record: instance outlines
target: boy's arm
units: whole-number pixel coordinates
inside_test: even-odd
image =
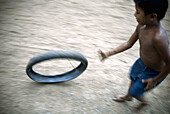
[[[170,73],[170,52],[168,44],[168,42],[169,41],[165,40],[165,38],[158,37],[153,40],[154,44],[154,46],[158,52],[165,63],[165,67],[164,67],[159,75],[152,79],[144,80],[143,83],[148,83],[145,89],[146,90],[150,89],[155,86],[158,82]]]
[[[124,51],[132,47],[134,44],[138,39],[138,32],[139,24],[136,28],[135,32],[134,32],[128,41],[113,49],[106,52],[104,52],[101,50],[98,51],[98,52],[101,56],[102,58],[101,59],[102,61],[110,56],[111,56]]]

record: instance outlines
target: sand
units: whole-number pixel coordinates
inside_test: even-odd
[[[138,42],[129,50],[109,58],[103,63],[99,61],[97,51],[100,47],[104,50],[108,50],[117,46],[126,41],[134,31],[137,24],[134,15],[135,10],[133,0],[52,0],[0,0],[0,65],[0,114],[133,114],[132,108],[140,102],[133,100],[132,102],[118,103],[111,100],[116,95],[126,93],[129,83],[129,72],[130,68],[134,62],[139,56],[138,50],[139,46]],[[34,55],[53,50],[65,50],[68,49],[75,50],[82,53],[88,60],[88,68],[77,78],[67,82],[51,84],[43,84],[37,83],[32,80],[25,74],[25,69],[28,62]],[[151,105],[140,112],[142,114],[170,114],[170,93],[169,86],[170,77],[167,77],[163,83],[146,95]],[[39,72],[43,72],[51,74],[56,73],[56,70],[61,71],[71,64],[55,61],[47,62],[47,64],[43,64],[38,67]],[[170,10],[169,8],[167,14],[162,23],[165,28],[170,39]]]

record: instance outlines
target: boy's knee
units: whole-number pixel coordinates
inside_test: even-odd
[[[136,91],[131,88],[130,91],[130,95],[133,97],[138,97],[137,91]]]
[[[142,96],[145,91],[144,92],[144,88],[139,88],[135,86],[133,86],[131,87],[129,92],[131,96],[136,98]]]

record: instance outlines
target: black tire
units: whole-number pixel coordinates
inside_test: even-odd
[[[80,53],[76,51],[70,50],[61,50],[59,51],[51,51],[37,55],[32,58],[31,58],[26,67],[26,72],[29,77],[33,80],[37,82],[51,83],[67,81],[71,80],[77,77],[82,73],[83,73],[86,68],[87,68],[88,62],[86,58]],[[51,59],[69,59],[76,60],[82,62],[78,66],[70,71],[61,74],[53,75],[43,75],[38,73],[34,71],[33,70],[32,66],[43,61],[49,60]]]

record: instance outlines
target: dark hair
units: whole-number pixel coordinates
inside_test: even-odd
[[[159,20],[163,19],[165,15],[168,8],[168,0],[134,0],[135,3],[139,5],[139,7],[140,7],[144,10],[145,14],[146,15],[154,13],[156,13],[158,17],[158,21]]]

